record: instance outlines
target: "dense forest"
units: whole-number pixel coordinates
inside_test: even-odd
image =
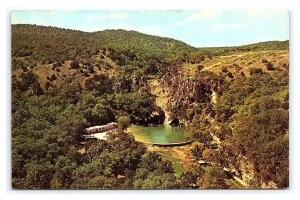
[[[232,188],[286,188],[289,184],[289,85],[288,41],[273,41],[235,47],[195,48],[177,40],[143,34],[133,31],[111,30],[89,33],[79,31],[32,25],[12,25],[11,61],[12,113],[12,187],[19,189],[196,189],[213,188],[217,189]],[[192,142],[184,153],[188,153],[194,166],[178,174],[174,163],[158,151],[153,151],[149,145],[136,141],[132,134],[126,130],[132,124],[154,126],[162,123],[167,115],[171,124],[185,127],[187,140]],[[85,139],[81,135],[87,127],[106,124],[110,122],[118,122],[118,129],[108,134],[107,140]],[[163,107],[157,104],[157,100],[164,93],[166,101]],[[154,81],[158,82],[159,93],[154,93],[152,88]]]

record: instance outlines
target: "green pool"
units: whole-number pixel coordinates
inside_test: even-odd
[[[183,142],[185,141],[184,136],[184,129],[180,127],[166,126],[162,125],[156,126],[141,126],[133,125],[127,129],[127,132],[130,132],[134,136],[136,140],[141,142],[156,143],[160,143],[164,144],[175,143]]]

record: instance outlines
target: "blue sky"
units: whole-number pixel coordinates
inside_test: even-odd
[[[230,10],[208,9],[209,10],[167,11],[12,11],[11,16],[11,24],[32,24],[61,27],[91,32],[109,29],[116,29],[135,30],[143,33],[177,39],[196,47],[227,46],[239,45],[272,40],[285,40],[289,39],[289,13],[285,10]]]

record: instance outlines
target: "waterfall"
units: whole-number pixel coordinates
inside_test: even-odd
[[[212,104],[216,104],[217,102],[217,93],[213,90],[212,89],[211,102]]]
[[[163,108],[162,108],[164,112],[165,116],[164,123],[163,122],[164,126],[165,127],[171,127],[169,120],[169,117],[166,110]]]

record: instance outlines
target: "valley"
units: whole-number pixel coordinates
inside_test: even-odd
[[[27,189],[185,189],[288,188],[289,80],[289,41],[271,41],[235,47],[198,48],[173,39],[143,34],[135,31],[115,30],[108,30],[90,33],[72,30],[32,25],[12,25],[12,82],[12,188]],[[87,127],[106,124],[112,122],[118,122],[118,128],[107,135],[107,140],[85,139],[82,136]],[[192,143],[180,146],[159,146],[152,143],[167,144],[187,141]]]

